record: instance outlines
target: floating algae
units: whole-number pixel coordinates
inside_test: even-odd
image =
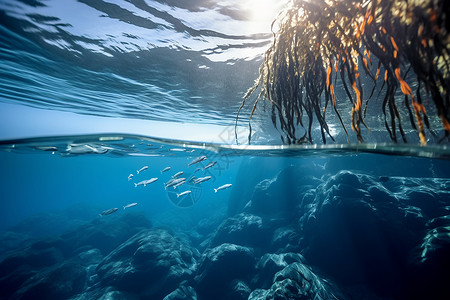
[[[260,67],[258,79],[245,95],[236,117],[236,123],[243,107],[252,94],[257,94],[249,118],[251,119],[260,100],[265,99],[271,103],[272,122],[275,127],[279,126],[283,143],[291,144],[314,143],[311,134],[314,118],[319,122],[323,144],[329,139],[334,140],[324,115],[330,102],[349,141],[347,128],[336,104],[347,100],[336,97],[335,88],[338,83],[343,86],[351,110],[351,126],[359,142],[364,142],[360,126],[367,127],[365,120],[369,100],[373,98],[376,87],[381,85],[377,97],[383,98],[382,107],[385,128],[393,142],[397,142],[400,136],[403,142],[407,141],[398,105],[403,103],[412,128],[417,131],[421,145],[427,144],[425,126],[431,133],[427,111],[435,109],[443,128],[444,134],[439,140],[449,139],[450,129],[450,109],[449,90],[450,82],[449,47],[450,43],[448,13],[450,9],[448,1],[442,0],[409,1],[371,0],[360,2],[344,0],[298,0],[293,2],[291,7],[281,13],[271,26],[278,26],[273,43],[265,54],[265,59]],[[372,82],[373,86],[366,99],[363,87],[364,79]],[[402,93],[401,101],[395,95],[399,87]],[[300,125],[303,130],[301,137],[296,133]],[[421,99],[431,98],[430,103]]]

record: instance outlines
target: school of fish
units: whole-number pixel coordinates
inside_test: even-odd
[[[193,175],[189,178],[180,177],[184,174],[184,171],[179,171],[174,174],[171,177],[167,182],[163,183],[165,189],[172,187],[176,189],[182,186],[187,182],[196,185],[210,180],[213,177],[209,175],[202,177],[197,177]],[[141,186],[145,187],[150,184],[155,182],[159,179],[156,177],[151,178],[142,180],[134,184],[135,187]],[[193,165],[198,164],[208,159],[206,156],[202,155],[193,159],[192,161],[187,164],[188,168]],[[212,161],[202,168],[196,168],[193,173],[203,170],[204,171],[211,168],[215,166],[217,162],[216,161]],[[100,216],[110,215],[118,211],[118,208],[112,208],[104,211],[100,213]],[[213,189],[216,194],[218,191],[230,188],[233,185],[228,183]],[[192,190],[187,189],[179,193],[176,193],[177,198],[185,196],[191,194]],[[135,171],[137,175],[141,175],[145,171],[149,169],[149,166],[146,165]],[[123,210],[133,207],[138,205],[137,201],[123,206]],[[173,167],[168,166],[161,170],[160,171],[161,175],[170,171]],[[180,151],[193,152],[193,150],[189,151],[185,149],[170,149],[173,151]],[[135,176],[132,172],[128,176],[128,181],[132,180]]]

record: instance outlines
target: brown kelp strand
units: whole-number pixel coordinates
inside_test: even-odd
[[[448,14],[450,1],[443,0],[407,1],[374,0],[360,1],[336,0],[298,0],[293,2],[291,7],[282,12],[272,26],[278,28],[274,34],[274,41],[265,54],[265,59],[259,70],[259,77],[245,95],[237,116],[249,98],[255,98],[250,115],[250,121],[260,100],[268,100],[272,105],[272,124],[281,130],[283,143],[313,143],[312,128],[314,122],[319,122],[323,144],[329,139],[334,141],[326,119],[326,110],[331,106],[348,138],[348,126],[354,131],[359,142],[364,142],[362,127],[369,129],[364,120],[371,100],[376,97],[383,100],[374,102],[381,106],[386,130],[392,140],[407,142],[401,111],[403,109],[409,117],[406,123],[417,132],[421,144],[425,145],[430,127],[426,108],[431,105],[440,119],[444,134],[441,140],[450,138],[450,101],[449,97],[450,75],[450,43]],[[345,102],[351,115],[351,122],[347,125],[338,109],[337,102],[342,111]],[[363,83],[371,82],[374,86],[364,94]],[[338,83],[346,96],[337,97],[336,90]],[[401,91],[404,97],[395,96]]]

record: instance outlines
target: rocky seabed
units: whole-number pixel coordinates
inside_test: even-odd
[[[319,178],[301,175],[292,187],[292,197],[278,197],[287,176],[292,177],[294,171],[288,168],[269,180],[263,180],[254,188],[251,198],[246,200],[241,211],[218,222],[205,222],[189,231],[153,227],[151,221],[139,214],[129,213],[116,216],[101,217],[58,236],[34,240],[5,255],[0,263],[0,299],[171,299],[252,299],[450,299],[450,185],[449,180],[377,177],[345,171]]]

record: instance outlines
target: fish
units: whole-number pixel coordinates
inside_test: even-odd
[[[147,184],[147,180],[141,180],[143,181],[139,181],[139,182],[134,184],[134,187],[138,187],[136,186],[141,185],[146,186]]]
[[[176,185],[177,184],[181,182],[186,180],[186,178],[175,178],[170,180],[165,184],[165,188]]]
[[[201,170],[201,168],[196,168],[194,172],[195,174],[196,172]]]
[[[107,210],[106,210],[101,213],[100,216],[107,215],[111,214],[117,211],[119,209],[117,208],[112,208]]]
[[[173,186],[174,189],[178,187],[179,186],[183,185],[186,181],[184,180],[182,181],[181,181],[178,183],[174,185]]]
[[[205,170],[214,166],[217,162],[215,161],[213,162],[212,162],[206,165],[206,166],[202,169]]]
[[[173,178],[177,178],[183,174],[183,171],[179,171],[181,172],[178,172],[171,177]]]
[[[201,177],[195,180],[194,183],[195,184],[203,182],[211,179],[211,176],[204,176],[206,177]]]
[[[145,166],[141,168],[142,169],[137,170],[137,174],[139,174],[139,173],[144,171],[148,169],[148,166]]]
[[[145,187],[147,180],[144,180],[137,183],[134,183],[135,187],[139,186],[140,185],[144,185]]]
[[[127,206],[123,206],[124,211],[126,208],[132,207],[137,205],[139,203],[131,203],[129,204],[125,205]]]
[[[150,184],[158,180],[158,178],[150,178],[152,179],[140,181],[139,183],[134,183],[136,188],[138,186],[140,185],[143,185],[144,187],[148,184]]]
[[[156,178],[152,178],[146,181],[148,182],[145,184],[149,184],[154,182],[158,180],[158,178],[154,177]]]
[[[179,194],[177,194],[177,198],[180,198],[178,197],[183,196],[191,193],[191,191],[189,190],[187,190]]]
[[[164,168],[162,171],[161,169],[161,174],[170,170],[171,168],[172,167],[168,167]]]
[[[232,186],[232,184],[225,184],[221,186],[216,189],[214,189],[215,193],[217,193],[217,191],[221,190],[226,189]]]
[[[196,176],[193,175],[192,177],[188,179],[188,182],[192,182],[197,179]]]
[[[188,168],[191,165],[198,163],[207,159],[207,157],[205,156],[200,156],[196,158],[188,164]]]
[[[166,186],[167,186],[177,179],[178,178],[173,178],[171,179],[164,184]]]
[[[131,173],[128,177],[128,181],[132,179],[134,175],[132,174]]]

